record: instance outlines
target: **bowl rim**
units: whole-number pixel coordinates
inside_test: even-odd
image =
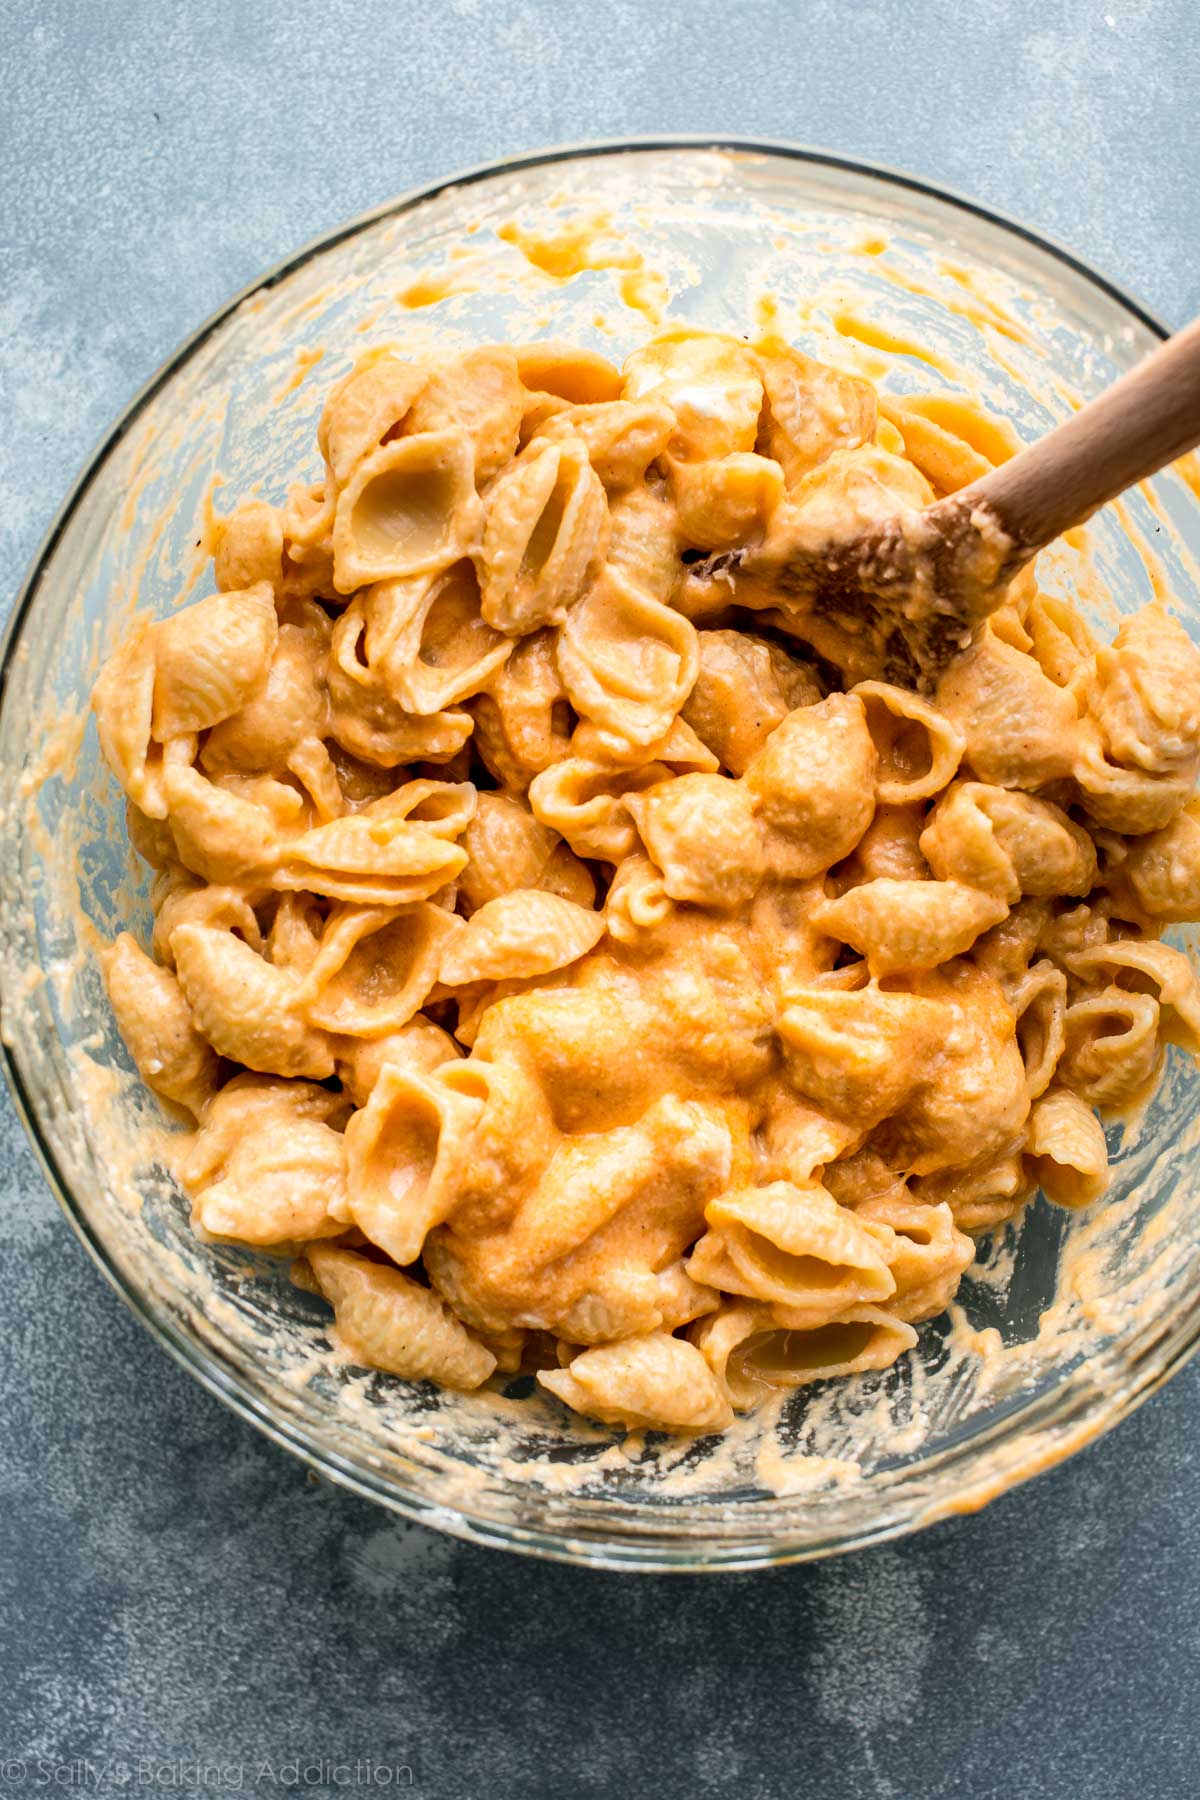
[[[902,1537],[956,1510],[973,1510],[992,1496],[902,1513],[848,1537],[801,1543],[773,1538],[679,1543],[672,1551],[673,1532],[612,1535],[609,1527],[595,1537],[578,1525],[563,1533],[438,1503],[312,1442],[298,1423],[270,1406],[211,1346],[202,1346],[165,1311],[156,1310],[116,1261],[80,1211],[43,1127],[3,1025],[5,993],[0,988],[0,1061],[10,1095],[45,1179],[81,1244],[110,1285],[171,1358],[232,1411],[322,1477],[411,1521],[467,1541],[575,1565],[659,1573],[757,1569],[821,1558]],[[251,279],[183,338],[129,400],[90,451],[31,558],[0,638],[0,711],[4,707],[15,652],[53,554],[99,469],[151,401],[212,334],[251,296],[269,290],[315,257],[385,218],[398,218],[444,193],[526,169],[641,152],[698,151],[769,156],[870,178],[939,202],[983,221],[1053,257],[1114,301],[1155,337],[1166,338],[1170,329],[1134,295],[1052,236],[948,186],[881,163],[786,140],[696,133],[636,135],[569,142],[477,164],[411,188],[318,234]],[[1087,1441],[1110,1430],[1169,1379],[1200,1347],[1200,1322],[1191,1342],[1174,1342],[1168,1355],[1115,1396],[1110,1390],[1098,1417],[1083,1395],[1081,1426],[996,1484],[999,1493],[1052,1466]]]

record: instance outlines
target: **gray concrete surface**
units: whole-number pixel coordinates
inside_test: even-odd
[[[534,1565],[413,1530],[309,1477],[172,1367],[98,1278],[52,1205],[8,1104],[0,1101],[0,1226],[5,1246],[0,1358],[0,1790],[89,1789],[141,1788],[329,1792],[382,1787],[460,1800],[483,1796],[957,1797],[1050,1800],[1173,1800],[1200,1792],[1197,1725],[1200,1369],[1193,1368],[1109,1439],[990,1510],[897,1546],[813,1568],[709,1581],[620,1578]],[[0,0],[0,542],[5,603],[88,444],[172,345],[229,292],[304,239],[399,190],[473,161],[568,138],[677,130],[787,136],[898,165],[969,191],[1074,245],[1174,323],[1200,309],[1200,55],[1188,0],[747,0],[425,0]]]

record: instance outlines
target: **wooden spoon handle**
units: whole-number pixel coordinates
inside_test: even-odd
[[[1111,387],[1051,433],[953,496],[958,506],[989,507],[1014,543],[1013,563],[1020,563],[1125,490],[1200,442],[1200,318],[1161,345]]]

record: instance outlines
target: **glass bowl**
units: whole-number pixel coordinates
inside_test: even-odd
[[[973,1508],[1107,1430],[1196,1349],[1200,1284],[1200,1208],[1195,1205],[1196,1070],[1174,1051],[1159,1096],[1138,1126],[1109,1133],[1115,1184],[1104,1207],[1076,1217],[1035,1201],[1022,1223],[986,1245],[951,1314],[923,1328],[919,1349],[888,1373],[818,1386],[712,1440],[630,1439],[571,1417],[520,1381],[464,1397],[354,1368],[331,1355],[323,1304],[291,1286],[280,1263],[197,1242],[162,1157],[167,1120],[133,1076],[98,975],[97,945],[124,925],[147,926],[147,883],[127,849],[116,789],[100,761],[86,696],[136,604],[158,615],[210,589],[203,530],[220,478],[230,502],[253,488],[275,500],[297,469],[319,473],[312,436],[323,390],[368,344],[399,336],[419,344],[562,336],[623,356],[663,318],[752,333],[765,323],[901,392],[966,383],[1030,439],[1153,347],[1163,328],[1109,283],[1021,227],[903,176],[776,145],[671,142],[584,146],[483,169],[397,201],[312,245],[222,310],[168,361],[92,457],[36,559],[8,626],[0,707],[0,999],[7,1075],[48,1177],[83,1244],[160,1342],[214,1394],[327,1476],[412,1518],[474,1540],[572,1561],[640,1569],[744,1568],[830,1554]],[[1200,623],[1200,503],[1179,471],[1162,475],[1042,560],[1042,582],[1075,594],[1104,628],[1165,586],[1191,628]]]

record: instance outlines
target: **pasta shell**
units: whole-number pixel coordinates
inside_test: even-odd
[[[965,742],[965,757],[980,780],[1004,787],[1038,788],[1072,773],[1080,727],[1074,697],[1045,677],[1035,659],[986,634],[979,643],[955,661],[940,681],[936,695],[938,707]]]
[[[359,655],[365,635],[364,603],[360,597],[351,603],[334,628],[328,679],[330,737],[351,755],[375,767],[388,769],[416,761],[447,761],[461,749],[473,731],[470,714],[452,710],[419,718],[406,712],[390,694],[381,677]]]
[[[540,426],[535,435],[537,441],[562,442],[574,439],[584,444],[590,463],[607,491],[621,491],[642,480],[650,464],[663,453],[675,425],[675,417],[669,408],[654,401],[634,402],[617,400],[606,403],[566,407]]]
[[[510,1060],[498,1063],[469,1057],[442,1064],[437,1071],[438,1086],[482,1106],[471,1128],[470,1160],[461,1173],[458,1205],[446,1233],[477,1235],[485,1245],[494,1232],[512,1223],[531,1187],[543,1174],[560,1139],[545,1090],[526,1069]],[[432,1280],[438,1284],[433,1262],[426,1260]]]
[[[862,700],[879,761],[876,790],[878,804],[897,805],[928,799],[942,791],[954,777],[964,752],[964,739],[947,719],[919,696],[881,681],[860,682],[852,691]]]
[[[554,849],[538,884],[542,889],[592,911],[596,901],[596,880],[587,865],[564,843],[559,843]]]
[[[1016,1217],[1037,1188],[1037,1180],[1030,1175],[1019,1151],[987,1156],[957,1168],[952,1167],[914,1181],[911,1185],[912,1198],[924,1205],[948,1205],[957,1229],[967,1234],[988,1231]]]
[[[650,857],[662,872],[664,892],[674,901],[730,909],[748,904],[764,877],[766,866],[764,847],[749,795],[741,785],[720,775],[686,774],[627,797],[626,803]]]
[[[438,1296],[400,1272],[336,1247],[312,1246],[305,1254],[322,1292],[334,1307],[339,1338],[352,1359],[406,1379],[429,1379],[452,1389],[467,1390],[479,1387],[497,1367],[494,1355],[473,1337]]]
[[[939,496],[955,492],[989,472],[996,462],[958,432],[925,410],[927,403],[921,396],[906,396],[903,402],[881,398],[880,411],[900,432],[903,443],[903,453],[922,473]],[[1004,460],[1019,445],[989,443],[990,450],[1004,450],[995,460]],[[935,406],[939,397],[929,397]]]
[[[631,402],[652,399],[669,407],[677,420],[669,445],[672,455],[682,460],[703,461],[754,450],[763,398],[763,384],[754,355],[742,341],[723,334],[676,327],[659,334],[627,359],[623,371],[623,396]]]
[[[471,1152],[471,1135],[484,1107],[478,1098],[461,1094],[430,1076],[420,1074],[390,1061],[383,1066],[366,1105],[352,1115],[346,1129],[349,1178],[349,1207],[353,1221],[400,1266],[412,1264],[420,1254],[427,1234],[447,1218],[458,1201],[465,1163]]]
[[[618,866],[605,901],[604,912],[608,933],[617,943],[634,944],[645,933],[656,930],[672,916],[675,907],[666,892],[662,875],[648,857],[635,854],[624,857]]]
[[[324,553],[329,547],[328,542],[335,510],[335,483],[327,479],[314,483],[292,483],[282,513],[284,540],[285,563]],[[288,581],[285,569],[285,587]]]
[[[1051,902],[1046,899],[1026,899],[1017,902],[1010,911],[1008,917],[981,939],[975,954],[978,965],[996,978],[1010,999],[1015,985],[1021,982],[1038,950],[1046,947],[1042,940],[1045,932],[1057,932],[1057,923],[1052,923]]]
[[[655,1275],[656,1290],[655,1306],[660,1316],[660,1329],[669,1333],[718,1309],[721,1297],[718,1292],[693,1280],[687,1273],[684,1260],[680,1258]]]
[[[621,374],[611,363],[596,352],[554,340],[544,340],[516,348],[518,370],[523,386],[535,393],[542,393],[558,398],[570,406],[599,404],[617,400],[621,392]]]
[[[345,1099],[312,1082],[242,1072],[227,1082],[210,1102],[199,1130],[189,1143],[180,1161],[181,1181],[190,1193],[222,1176],[241,1145],[285,1134],[289,1124],[299,1119],[316,1119],[335,1127],[344,1122],[348,1109]]]
[[[211,1236],[274,1249],[315,1237],[340,1233],[345,1229],[345,1158],[342,1134],[335,1128],[346,1111],[343,1099],[309,1083],[242,1074],[229,1081],[212,1100],[179,1165],[180,1181],[193,1200],[193,1224]]]
[[[858,1218],[868,1224],[884,1227],[893,1234],[888,1268],[895,1285],[895,1292],[886,1309],[891,1316],[914,1325],[939,1315],[953,1298],[962,1276],[975,1257],[975,1242],[957,1227],[948,1204],[930,1205],[915,1200],[902,1186],[865,1201],[854,1209]]]
[[[441,955],[440,978],[446,986],[465,986],[471,983],[543,975],[570,965],[591,950],[605,933],[605,915],[587,909],[557,895],[536,890],[524,890],[498,896],[481,906]]]
[[[488,694],[472,702],[475,725],[475,745],[486,766],[502,786],[517,793],[526,790],[534,776],[569,754],[571,727],[570,711],[555,660],[553,632],[544,630],[520,641],[509,659],[491,679]]]
[[[234,770],[283,773],[294,748],[306,740],[323,738],[327,723],[327,704],[324,681],[327,646],[318,633],[286,623],[280,627],[276,646],[264,679],[254,696],[210,731],[201,753],[201,763],[207,771]]]
[[[217,1057],[194,1026],[187,1001],[172,972],[153,963],[128,932],[122,932],[102,957],[102,967],[109,996],[120,1033],[144,1082],[155,1091],[198,1116],[215,1089],[218,1071]]]
[[[1096,849],[1088,834],[1059,808],[1034,796],[1006,794],[989,796],[984,803],[991,816],[997,840],[1011,863],[1022,894],[1063,896],[1084,895],[1091,891],[1097,879]]]
[[[761,449],[781,466],[790,487],[838,450],[852,449],[871,442],[876,426],[876,395],[869,384],[810,358],[778,336],[767,335],[755,345],[754,357],[762,380],[764,403],[758,434]]]
[[[272,589],[265,581],[250,589],[213,595],[161,622],[156,628],[153,732],[159,740],[202,731],[241,710],[265,684],[276,642],[278,628]]]
[[[1131,846],[1121,871],[1140,907],[1149,917],[1174,922],[1200,920],[1200,806],[1191,804],[1164,827],[1140,839]]]
[[[785,1080],[775,1078],[762,1096],[764,1113],[748,1144],[744,1165],[736,1171],[735,1187],[752,1184],[761,1188],[775,1181],[784,1181],[802,1189],[829,1175],[828,1165],[844,1166],[835,1161],[859,1140],[858,1132],[816,1111],[791,1093]],[[831,1192],[836,1192],[832,1177],[826,1182]]]
[[[1192,797],[1195,771],[1188,766],[1175,773],[1160,773],[1122,767],[1110,761],[1094,724],[1086,720],[1077,732],[1076,754],[1072,772],[1088,817],[1097,827],[1138,835],[1160,830],[1170,823]]]
[[[201,1189],[194,1198],[192,1224],[209,1237],[264,1248],[275,1248],[344,1232],[346,1156],[343,1135],[317,1119],[290,1118],[283,1129],[244,1140],[233,1153],[223,1177]]]
[[[308,1025],[295,1008],[296,983],[287,974],[271,965],[233,934],[193,922],[178,926],[171,937],[179,982],[199,1031],[219,1053],[257,1072],[324,1079],[333,1073],[333,1057],[326,1037]]]
[[[417,397],[404,427],[409,434],[457,429],[465,432],[474,446],[474,475],[481,485],[499,472],[517,452],[519,431],[527,397],[521,383],[516,356],[507,346],[492,346],[472,350],[437,364]]]
[[[284,547],[283,524],[280,509],[263,501],[250,501],[217,523],[213,553],[214,574],[219,591],[247,590],[264,581],[275,588],[282,582]]]
[[[1052,1080],[1065,1046],[1065,1023],[1067,984],[1065,976],[1048,961],[1040,961],[1032,966],[1009,997],[1017,1023],[1017,1035],[1025,1070],[1026,1083],[1031,1099],[1036,1099],[1046,1090]]]
[[[318,429],[318,446],[338,485],[345,487],[357,465],[374,453],[388,436],[402,426],[430,375],[426,365],[408,362],[386,350],[360,362],[329,394]]]
[[[1096,641],[1085,621],[1069,601],[1038,591],[1026,617],[1032,653],[1047,676],[1058,685],[1067,687],[1075,675],[1096,654]]]
[[[165,819],[152,819],[130,799],[126,799],[124,810],[126,826],[131,846],[144,861],[157,871],[164,871],[177,866],[177,846]]]
[[[848,861],[837,871],[836,881],[842,888],[881,878],[908,880],[925,880],[930,876],[930,866],[921,850],[921,836],[925,821],[925,807],[919,802],[903,805],[878,804],[871,822]]]
[[[905,1187],[905,1178],[890,1167],[872,1148],[864,1147],[855,1153],[830,1162],[821,1175],[822,1183],[842,1207],[856,1213],[867,1201],[901,1192]]]
[[[486,902],[513,891],[540,886],[555,848],[561,844],[558,834],[541,823],[523,802],[507,794],[485,791],[478,795],[475,812],[461,839],[469,859],[459,879],[459,894],[468,915]]]
[[[276,968],[298,977],[308,975],[318,957],[323,931],[320,902],[311,894],[285,893],[277,898],[266,946],[267,959]],[[297,989],[296,1002],[300,1006],[301,989]]]
[[[457,875],[466,862],[466,852],[452,841],[463,831],[473,809],[473,790],[418,780],[350,816],[321,825],[288,843],[271,881],[276,888],[304,890],[369,906],[409,904],[429,897]]]
[[[1012,1012],[998,983],[969,962],[955,962],[919,978],[922,995],[945,1007],[943,1036],[929,1049],[907,1106],[878,1128],[873,1141],[880,1154],[892,1165],[922,1175],[983,1158],[999,1156],[1018,1139],[1028,1117],[1030,1100]]]
[[[676,509],[661,487],[640,485],[610,498],[607,563],[626,582],[662,605],[674,604],[685,572],[680,559],[684,545],[680,538]],[[729,605],[727,591],[723,605]]]
[[[385,1064],[393,1062],[419,1073],[428,1073],[462,1055],[451,1035],[421,1015],[386,1036],[365,1039],[343,1038],[335,1042],[336,1073],[357,1107],[365,1106]]]
[[[1200,1055],[1200,981],[1188,956],[1158,941],[1122,938],[1084,949],[1067,957],[1067,966],[1076,977],[1104,978],[1128,991],[1153,995],[1163,1013],[1163,1029],[1167,1041],[1178,1044],[1194,1056]]]
[[[476,790],[470,782],[417,778],[409,781],[372,802],[361,813],[372,818],[404,819],[436,837],[451,840],[459,838],[473,817],[477,799]]]
[[[822,693],[813,673],[766,641],[741,631],[713,630],[698,632],[698,675],[680,714],[732,775],[741,775],[772,732],[794,708],[819,701]]]
[[[852,695],[834,694],[816,704],[801,707],[789,713],[747,765],[744,778],[761,825],[767,830],[768,867],[780,877],[802,880],[821,873],[850,853],[861,839],[873,815],[877,756],[867,725],[862,701]]]
[[[732,1157],[730,1132],[719,1111],[663,1095],[630,1126],[588,1131],[554,1142],[527,1104],[519,1109],[501,1086],[503,1105],[520,1123],[504,1132],[504,1141],[528,1142],[537,1153],[522,1171],[509,1170],[498,1158],[493,1197],[481,1211],[466,1211],[428,1241],[426,1255],[432,1278],[463,1316],[484,1329],[506,1324],[555,1331],[573,1343],[598,1342],[658,1328],[665,1306],[678,1300],[674,1282],[665,1290],[658,1273],[676,1262],[701,1224],[703,1205],[727,1184]],[[464,1085],[483,1074],[490,1084],[505,1066],[480,1048],[473,1057],[438,1077]],[[544,1108],[551,1095],[531,1068],[525,1078]],[[515,999],[491,1010],[489,1020],[524,1001]],[[538,991],[523,998],[540,1001],[548,996]]]
[[[880,878],[853,888],[839,898],[823,902],[813,914],[817,928],[864,954],[873,978],[901,971],[930,969],[966,952],[982,932],[1006,917],[1007,902],[956,882],[899,880]]]
[[[148,620],[140,620],[108,660],[93,690],[91,704],[96,715],[99,743],[106,762],[132,801],[151,819],[165,819],[166,807],[160,784],[151,780],[149,767],[155,675],[156,630]]]
[[[345,1036],[376,1036],[401,1030],[425,1002],[437,981],[439,961],[460,927],[454,916],[438,906],[420,903],[396,916],[384,909],[342,906],[330,916],[316,957],[304,980],[302,1004],[309,1021],[319,1028]]]
[[[1088,1206],[1101,1196],[1108,1184],[1108,1159],[1104,1131],[1095,1115],[1082,1100],[1065,1088],[1054,1088],[1035,1103],[1030,1115],[1025,1149],[1033,1177],[1053,1203],[1073,1210]]]
[[[1200,654],[1183,628],[1161,605],[1152,605],[1123,620],[1111,645],[1098,648],[1089,671],[1076,681],[1086,716],[1097,732],[1105,757],[1119,766],[1165,777],[1185,772],[1194,779],[1200,748]]]
[[[692,1328],[692,1337],[737,1411],[749,1411],[775,1397],[816,1381],[889,1367],[917,1342],[916,1331],[887,1311],[869,1306],[850,1308],[840,1319],[815,1326],[791,1322],[782,1310],[750,1303],[728,1304]]]
[[[924,996],[880,990],[872,985],[850,992],[815,985],[796,991],[780,1015],[778,1025],[791,1085],[819,1110],[853,1122],[863,1134],[882,1119],[901,1109],[926,1077],[954,1024],[953,1012],[941,1002]]]
[[[513,640],[491,629],[481,618],[479,586],[472,563],[463,560],[441,575],[383,584],[369,590],[364,603],[367,654],[371,668],[377,670],[390,694],[406,712],[422,717],[440,713],[481,690],[508,659],[514,648]]]
[[[562,836],[577,855],[619,864],[636,846],[637,834],[625,795],[662,780],[667,772],[662,765],[648,764],[641,768],[621,768],[572,757],[543,771],[529,786],[529,801],[536,818]]]
[[[520,1211],[505,1249],[513,1277],[533,1269],[547,1270],[588,1241],[595,1249],[597,1234],[621,1224],[629,1231],[629,1255],[647,1259],[651,1268],[677,1258],[699,1224],[705,1204],[727,1185],[731,1162],[731,1141],[727,1122],[712,1109],[665,1095],[643,1111],[635,1124],[566,1140],[560,1145],[543,1178]],[[581,1260],[576,1269],[577,1297],[586,1290],[596,1267]]]
[[[904,439],[900,431],[882,412],[882,408],[877,421],[873,441],[875,445],[894,456],[903,457],[905,453]]]
[[[786,1305],[794,1316],[815,1325],[841,1314],[848,1306],[888,1300],[897,1286],[888,1266],[892,1247],[890,1231],[869,1227],[839,1205],[824,1188],[814,1183],[802,1188],[782,1180],[765,1187],[736,1189],[709,1203],[705,1213],[710,1229],[699,1241],[686,1264],[689,1275],[699,1282],[770,1303]]]
[[[1087,1104],[1111,1113],[1142,1100],[1157,1077],[1159,1064],[1159,1007],[1149,994],[1125,992],[1114,986],[1067,1007],[1064,1020],[1065,1048],[1057,1070],[1060,1080]]]
[[[483,618],[492,628],[514,635],[524,635],[550,624],[560,624],[603,559],[608,537],[608,518],[603,489],[589,463],[584,445],[574,438],[561,444],[532,445],[490,488],[487,499],[480,565]]]
[[[345,798],[341,789],[336,765],[326,744],[320,738],[310,737],[298,743],[292,748],[285,765],[287,772],[294,776],[304,789],[318,820],[325,822],[341,816],[345,810]]]
[[[251,884],[263,881],[279,857],[282,839],[275,819],[266,807],[215,785],[190,767],[168,767],[164,772],[164,787],[172,831],[182,863],[197,875],[216,884]]]
[[[313,484],[294,484],[289,490],[282,518],[283,540],[282,575],[275,589],[279,602],[335,597],[332,534],[336,496],[335,483],[331,480]]]
[[[1097,877],[1096,853],[1091,838],[1059,808],[1037,798],[981,783],[962,782],[950,789],[936,805],[920,841],[923,853],[939,878],[964,881],[1014,901],[1021,895],[1083,895],[1090,891]]]
[[[539,433],[544,425],[558,415],[570,410],[568,402],[558,397],[542,392],[534,392],[527,395],[519,432],[519,445],[524,449]]]
[[[580,721],[572,735],[570,749],[577,758],[610,764],[614,767],[632,769],[649,763],[662,764],[673,775],[692,773],[714,774],[718,769],[717,759],[682,718],[677,715],[663,737],[645,746],[634,744],[624,737],[618,737],[589,721]]]
[[[957,880],[978,889],[996,894],[1012,905],[1020,898],[1020,881],[1009,855],[998,841],[990,808],[986,804],[986,796],[1004,794],[1006,790],[967,781],[955,785],[938,801],[920,838],[920,850],[934,873],[941,881]]]
[[[703,1433],[722,1431],[732,1422],[733,1414],[719,1386],[698,1351],[690,1343],[660,1331],[583,1351],[564,1369],[538,1371],[538,1382],[572,1409],[606,1423],[631,1428]]]
[[[334,579],[337,592],[347,594],[372,583],[430,572],[449,566],[475,547],[481,522],[481,507],[473,482],[474,449],[470,439],[461,429],[401,438],[386,444],[359,463],[338,498],[333,531]]]
[[[676,612],[641,593],[608,567],[568,618],[558,641],[558,666],[567,694],[579,715],[630,744],[650,745],[664,736],[694,684],[700,664],[695,629]]]
[[[750,452],[732,454],[716,460],[681,462],[670,458],[668,462],[669,488],[677,511],[679,535],[685,545],[712,553],[725,551],[760,538],[784,496],[784,477],[777,462]]]
[[[186,922],[194,922],[237,933],[257,952],[261,953],[263,944],[260,928],[252,908],[240,888],[209,883],[201,884],[181,875],[164,893],[157,886],[154,897],[156,911],[151,945],[157,961],[168,969],[174,966],[171,938],[175,927]]]

